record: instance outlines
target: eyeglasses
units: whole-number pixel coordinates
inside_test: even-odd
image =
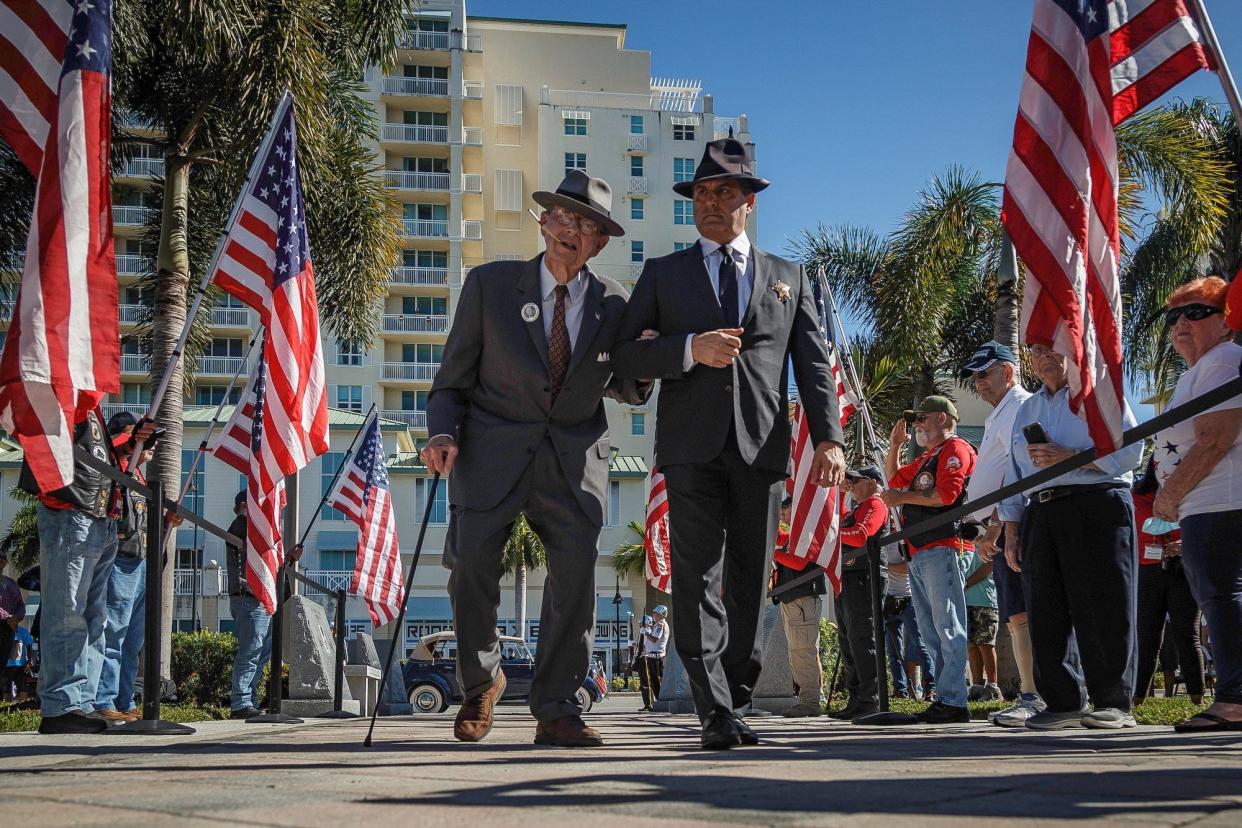
[[[930,413],[916,413],[914,419],[915,423],[921,423],[927,420],[931,415]]]
[[[576,225],[580,233],[585,236],[597,236],[601,231],[601,227],[596,221],[580,216],[561,206],[554,206],[547,212],[558,225],[566,228]]]
[[[1180,317],[1184,315],[1189,321],[1199,321],[1218,313],[1222,313],[1222,309],[1200,303],[1195,303],[1171,308],[1164,312],[1165,324],[1171,327],[1176,324]]]

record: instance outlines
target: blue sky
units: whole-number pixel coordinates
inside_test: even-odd
[[[759,245],[783,253],[787,239],[808,226],[846,222],[891,231],[930,177],[956,163],[976,170],[988,180],[1002,180],[1012,132],[1033,4],[1027,0],[880,0],[876,2],[785,0],[763,4],[726,0],[710,3],[636,0],[623,4],[553,0],[467,0],[468,14],[627,23],[627,48],[652,51],[654,75],[700,78],[722,115],[749,114],[761,174],[774,182],[761,196]],[[1235,76],[1242,72],[1242,1],[1206,0]],[[1199,73],[1174,90],[1177,96],[1224,98],[1215,74]]]

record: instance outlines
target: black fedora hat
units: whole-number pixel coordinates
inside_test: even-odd
[[[536,190],[531,197],[541,206],[547,209],[557,206],[563,207],[581,216],[598,222],[610,236],[624,236],[624,230],[610,215],[612,203],[612,189],[604,179],[590,177],[580,169],[571,169],[554,192]]]
[[[730,137],[707,142],[703,156],[696,169],[692,180],[675,183],[672,187],[677,194],[687,197],[692,197],[695,184],[702,181],[730,179],[743,180],[748,182],[755,193],[766,188],[770,182],[754,175],[742,143]]]

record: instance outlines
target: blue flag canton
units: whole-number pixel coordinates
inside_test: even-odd
[[[260,351],[260,358],[258,363],[254,389],[255,397],[251,433],[251,446],[252,454],[256,457],[260,454],[262,446],[262,435],[264,411],[266,376],[265,363],[263,352],[266,346],[266,336]]]
[[[70,72],[87,71],[108,75],[110,70],[111,50],[111,0],[64,0],[74,9],[62,71],[62,77]]]
[[[386,466],[386,458],[382,442],[377,418],[374,418],[369,426],[358,453],[356,462],[358,466],[365,474],[367,486],[367,491],[363,496],[369,500],[371,487],[376,487],[389,490],[389,477]]]
[[[1074,21],[1078,27],[1085,41],[1089,42],[1109,31],[1108,0],[1054,0]]]
[[[302,273],[310,262],[310,250],[306,232],[304,201],[296,159],[296,132],[292,102],[289,101],[277,122],[273,139],[259,171],[251,195],[270,209],[276,220],[276,244],[273,289]]]

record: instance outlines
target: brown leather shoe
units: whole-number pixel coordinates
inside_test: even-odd
[[[485,738],[492,728],[494,705],[501,699],[507,682],[502,670],[493,685],[475,697],[464,701],[457,715],[454,726],[454,735],[459,741],[477,742]]]
[[[129,711],[123,711],[122,714],[129,721],[135,721],[143,719],[143,712],[141,708],[136,708]]]
[[[534,742],[538,745],[546,745],[566,747],[596,747],[604,745],[600,732],[587,726],[579,716],[571,716],[554,720],[538,722]]]
[[[111,723],[118,724],[130,721],[128,715],[112,708],[100,709],[96,711],[97,716]]]

